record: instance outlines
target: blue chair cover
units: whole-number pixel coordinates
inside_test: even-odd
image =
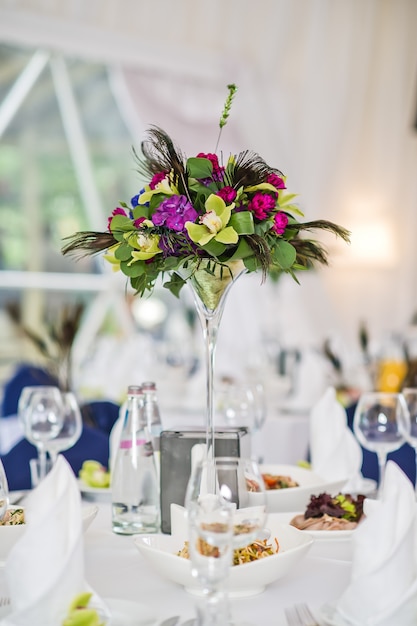
[[[415,484],[416,478],[416,470],[415,451],[410,445],[406,443],[399,449],[388,454],[388,458],[394,461],[401,468],[411,481]],[[377,457],[376,453],[371,452],[362,447],[363,455],[362,473],[365,478],[370,478],[377,481],[379,480],[379,471]],[[348,426],[353,432],[353,418],[356,407],[356,403],[346,408]]]
[[[84,404],[82,407],[83,420],[88,424],[94,425],[97,428],[108,434],[109,434],[115,422],[118,418],[120,408],[118,404],[110,401],[92,401]]]
[[[82,434],[77,443],[70,449],[61,453],[68,461],[77,476],[84,461],[89,459],[96,460],[106,467],[108,467],[109,454],[109,437],[103,432],[97,429],[84,425]],[[29,460],[37,457],[37,448],[23,438],[6,454],[2,458],[2,459],[10,490],[25,490],[31,488],[31,478],[30,473]]]
[[[17,414],[18,401],[22,390],[25,386],[48,385],[58,386],[58,380],[42,368],[26,364],[21,364],[9,380],[5,383],[1,411],[1,415],[5,417]]]

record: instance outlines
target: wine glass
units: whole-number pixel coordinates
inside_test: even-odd
[[[225,380],[216,391],[217,409],[222,416],[222,420],[226,425],[236,427],[246,427],[250,433],[252,453],[258,463],[262,462],[262,457],[260,435],[261,430],[266,418],[266,409],[264,389],[262,383],[248,383]]]
[[[77,442],[81,435],[82,431],[82,418],[80,409],[74,393],[70,392],[65,392],[61,394],[63,406],[62,427],[58,434],[54,437],[45,442],[44,446],[51,459],[53,466],[58,458],[59,452],[65,451],[73,446]]]
[[[409,427],[408,431],[406,435],[406,439],[409,445],[413,447],[415,451],[416,461],[416,479],[415,483],[416,493],[417,498],[417,388],[407,387],[402,390],[402,394],[404,397],[407,405],[409,416]]]
[[[0,522],[4,516],[7,511],[9,503],[9,495],[8,484],[6,475],[2,461],[0,460]]]
[[[63,425],[63,403],[60,391],[57,387],[37,387],[28,395],[26,408],[23,414],[23,424],[25,437],[37,447],[40,464],[40,479],[42,480],[46,474],[46,443],[58,435]]]
[[[408,430],[409,419],[407,406],[403,394],[391,392],[365,392],[360,397],[355,412],[353,422],[353,430],[360,444],[365,448],[377,454],[379,469],[379,493],[381,493],[384,477],[385,467],[388,453],[398,449],[405,443]]]
[[[204,458],[193,467],[186,491],[185,504],[188,518],[189,548],[193,576],[199,580],[203,591],[203,602],[197,605],[197,626],[231,626],[237,624],[230,617],[225,583],[234,558],[235,550],[244,548],[262,535],[266,519],[266,499],[264,483],[257,463],[251,459],[232,457],[214,457],[214,459]]]

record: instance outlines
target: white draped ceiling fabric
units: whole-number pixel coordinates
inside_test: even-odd
[[[417,0],[176,0],[0,0],[0,41],[54,51],[107,64],[119,104],[138,143],[148,124],[161,125],[190,156],[198,151],[214,151],[217,138],[217,123],[229,82],[237,83],[239,90],[219,147],[226,152],[249,148],[258,152],[272,165],[284,170],[290,190],[299,193],[299,203],[307,219],[325,218],[352,228],[352,245],[347,247],[330,238],[331,266],[301,277],[301,287],[286,279],[257,291],[259,280],[244,280],[238,287],[254,297],[251,307],[237,289],[235,314],[251,319],[253,306],[266,324],[282,324],[289,342],[296,341],[304,331],[306,341],[341,331],[347,340],[356,340],[359,320],[366,321],[372,332],[404,328],[417,308],[417,131],[414,127],[417,105]]]

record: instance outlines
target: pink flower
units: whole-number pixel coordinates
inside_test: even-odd
[[[286,189],[285,183],[283,179],[278,175],[275,173],[270,173],[265,181],[272,185],[277,189]]]
[[[133,221],[133,225],[137,228],[139,228],[141,224],[145,221],[146,218],[144,217],[140,217]]]
[[[235,189],[230,186],[226,186],[222,188],[215,194],[217,195],[223,199],[226,204],[230,204],[235,200],[237,193]]]
[[[123,208],[119,207],[115,209],[114,209],[111,215],[111,216],[108,217],[108,222],[107,227],[108,225],[108,229],[110,232],[110,228],[111,222],[112,220],[115,215],[122,215],[126,217],[128,217],[128,215],[126,211]]]
[[[220,167],[217,155],[212,153],[198,153],[196,158],[204,158],[209,160],[212,164],[213,168],[213,172],[219,171]]]
[[[252,199],[248,205],[248,209],[253,212],[254,216],[259,220],[263,220],[267,218],[269,214],[275,207],[276,203],[276,199],[270,194],[258,192],[254,195]]]
[[[274,217],[274,225],[272,229],[276,234],[281,235],[283,234],[288,223],[288,216],[283,212],[278,212]]]
[[[210,184],[213,180],[218,182],[223,180],[224,167],[219,164],[217,155],[212,153],[198,153],[197,156],[199,158],[204,158],[209,160],[212,164],[213,169],[211,178],[201,179],[204,184]]]
[[[168,172],[162,171],[162,172],[155,173],[151,180],[149,184],[150,190],[154,190],[157,184],[161,182],[166,176]]]

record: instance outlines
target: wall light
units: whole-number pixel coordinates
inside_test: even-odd
[[[351,232],[351,241],[350,245],[338,246],[337,259],[338,264],[360,267],[373,268],[387,268],[392,267],[397,263],[398,253],[395,234],[396,234],[395,227],[389,218],[375,216],[371,221],[369,218],[363,219],[353,219],[347,227]]]

